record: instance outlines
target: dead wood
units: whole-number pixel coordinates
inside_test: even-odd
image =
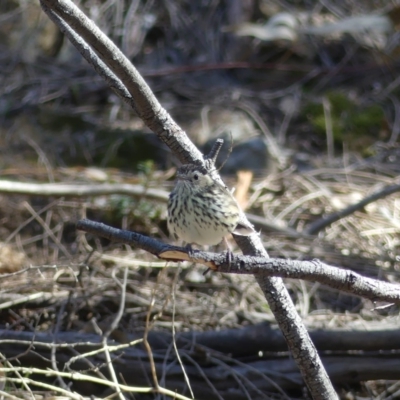
[[[96,235],[115,241],[136,246],[162,259],[169,261],[191,261],[202,264],[213,270],[226,273],[251,274],[256,276],[263,275],[304,279],[325,284],[348,293],[370,299],[374,301],[378,300],[400,303],[400,285],[393,284],[362,276],[353,271],[327,265],[318,260],[307,261],[276,259],[243,255],[232,255],[228,258],[225,254],[218,254],[201,251],[190,251],[186,248],[169,245],[152,238],[133,232],[113,228],[104,224],[88,220],[80,220],[77,224],[77,228]]]
[[[304,385],[294,360],[287,357],[287,345],[280,331],[272,328],[267,323],[246,328],[227,330],[219,332],[190,332],[182,333],[177,336],[177,345],[196,398],[217,398],[213,388],[224,398],[244,400],[245,396],[238,386],[236,379],[240,377],[253,399],[262,398],[261,392],[276,391],[277,386],[286,391],[299,390]],[[400,349],[400,333],[398,329],[352,331],[336,329],[336,330],[317,330],[309,332],[322,357],[324,364],[335,386],[342,386],[372,379],[400,379],[400,369],[395,350]],[[0,352],[9,359],[16,357],[22,364],[37,368],[50,368],[51,350],[55,351],[57,363],[60,370],[73,371],[85,371],[90,370],[88,361],[99,368],[107,376],[104,353],[100,353],[93,356],[79,358],[74,362],[70,363],[72,357],[102,348],[102,338],[98,335],[73,332],[59,332],[56,337],[52,334],[27,332],[15,332],[2,330],[0,334]],[[116,374],[123,377],[127,384],[146,387],[151,379],[148,355],[141,344],[120,349],[111,353]],[[148,337],[153,353],[157,374],[163,376],[167,385],[184,393],[186,389],[181,369],[176,359],[175,353],[170,352],[172,338],[169,333],[150,332]],[[99,394],[104,389],[85,382],[74,382],[73,389],[82,393]],[[126,335],[126,341],[138,339],[140,335]],[[114,341],[109,341],[108,346],[115,345]]]

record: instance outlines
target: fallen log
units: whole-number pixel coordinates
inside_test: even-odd
[[[240,329],[231,329],[218,332],[185,332],[176,335],[176,342],[183,364],[196,398],[218,399],[217,392],[222,398],[237,399],[246,399],[246,391],[254,399],[261,398],[261,394],[281,390],[291,393],[302,390],[304,383],[295,363],[290,357],[284,340],[279,331],[265,323]],[[339,329],[331,330],[315,330],[310,332],[333,384],[341,387],[358,383],[362,381],[383,379],[392,380],[400,379],[400,329],[354,330]],[[102,348],[102,337],[95,334],[73,332],[41,333],[0,330],[0,352],[16,366],[22,366],[53,369],[52,357],[60,371],[88,371],[94,375],[96,366],[106,377],[108,373],[103,352],[88,356],[79,356]],[[181,367],[172,348],[172,337],[169,333],[149,332],[148,340],[151,347],[157,375],[164,386],[181,393],[188,393]],[[122,378],[126,384],[137,386],[152,386],[149,356],[141,342],[112,351],[113,365],[117,376]],[[71,387],[75,391],[84,395],[100,395],[104,388],[88,382],[74,381]],[[141,335],[128,335],[114,332],[113,337],[123,338],[122,342],[132,342],[139,339]],[[121,343],[110,339],[107,346],[114,346]]]

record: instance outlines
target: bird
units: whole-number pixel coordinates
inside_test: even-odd
[[[177,171],[176,183],[169,196],[168,203],[168,216],[167,223],[169,231],[187,244],[191,250],[191,243],[204,246],[219,244],[230,233],[247,236],[255,232],[253,227],[244,216],[243,212],[231,192],[221,181],[217,181],[205,167],[195,164],[184,164]]]

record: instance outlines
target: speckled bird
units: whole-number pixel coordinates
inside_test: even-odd
[[[174,188],[170,194],[168,204],[168,230],[189,245],[193,244],[204,245],[215,245],[220,242],[230,233],[247,236],[255,231],[249,223],[243,222],[242,213],[237,202],[229,190],[221,183],[212,178],[211,174],[203,167],[192,164],[187,164],[180,167],[177,172],[177,180]]]

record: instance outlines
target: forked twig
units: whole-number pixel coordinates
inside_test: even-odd
[[[218,138],[213,145],[209,153],[205,156],[205,160],[210,160],[215,165],[219,153],[223,145],[224,141],[222,138]]]

